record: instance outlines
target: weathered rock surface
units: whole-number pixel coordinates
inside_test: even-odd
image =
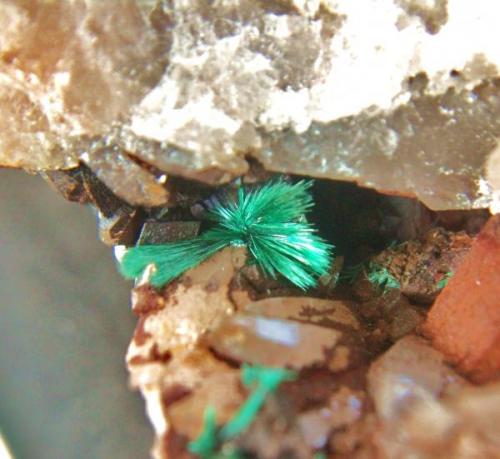
[[[341,430],[353,424],[360,419],[363,414],[363,406],[366,401],[366,396],[364,392],[351,389],[346,386],[341,386],[340,389],[331,394],[326,405],[319,408],[307,410],[300,414],[299,419],[299,424],[307,443],[313,447],[318,448],[323,448],[327,443],[330,433],[334,430]]]
[[[498,5],[494,2],[381,0],[357,2],[344,0],[258,2],[248,0],[208,3],[202,1],[144,2],[130,0],[103,2],[94,0],[61,2],[6,0],[0,11],[0,165],[38,170],[68,168],[83,160],[114,193],[131,203],[152,206],[167,203],[166,175],[173,174],[217,184],[248,172],[248,157],[256,158],[269,170],[352,181],[381,190],[418,197],[432,209],[498,207],[498,140],[500,128]]]
[[[432,304],[443,287],[446,281],[458,268],[471,247],[472,238],[463,231],[458,232],[446,231],[442,228],[437,227],[431,229],[419,238],[408,241],[393,248],[387,249],[372,259],[375,264],[386,267],[399,283],[401,293],[413,302],[421,304]]]
[[[168,451],[176,442],[168,439],[174,434],[184,441],[181,449],[185,449],[187,439],[193,439],[201,432],[203,425],[203,416],[206,406],[211,405],[216,408],[219,422],[226,422],[244,399],[244,392],[241,388],[239,371],[221,360],[214,357],[200,342],[201,337],[214,325],[218,318],[230,313],[234,308],[228,296],[229,284],[237,269],[242,266],[245,257],[243,249],[228,248],[188,272],[159,292],[145,283],[133,289],[132,308],[140,318],[127,354],[127,361],[132,386],[141,390],[147,404],[148,414],[157,434],[154,457],[180,457]]]
[[[400,196],[366,201],[361,207],[344,200],[322,183],[315,188],[319,212],[341,221],[347,263],[373,258],[398,280],[399,288],[378,288],[365,277],[363,286],[343,284],[333,293],[342,260],[309,296],[281,279],[266,279],[256,265],[245,265],[244,250],[227,248],[159,291],[142,282],[133,289],[133,308],[139,319],[127,357],[132,386],[141,390],[157,434],[155,457],[187,458],[186,444],[201,432],[205,407],[215,406],[218,425],[228,421],[249,394],[240,381],[239,364],[251,363],[296,369],[297,379],[282,386],[235,445],[258,456],[273,458],[290,452],[304,458],[321,449],[340,457],[399,457],[409,451],[417,457],[436,457],[448,450],[460,457],[468,447],[487,458],[498,442],[490,426],[496,424],[497,386],[476,393],[446,364],[443,355],[420,338],[406,335],[418,329],[426,311],[412,303],[430,304],[440,294],[427,323],[435,345],[463,371],[479,381],[498,378],[498,220],[483,230],[466,256],[471,240],[468,234],[428,228],[458,221],[460,212],[436,213],[402,196],[415,196],[432,209],[500,208],[500,90],[497,16],[493,2],[394,0],[361,1],[337,0],[120,1],[74,0],[67,2],[4,0],[0,12],[0,165],[39,171],[67,200],[93,204],[99,216],[99,235],[107,244],[161,243],[195,236],[203,226],[204,207],[215,186],[242,175],[247,184],[269,177],[272,171],[354,182]],[[407,243],[373,256],[393,238]],[[430,419],[436,419],[436,434],[423,437]],[[482,217],[470,212],[470,228],[482,226]],[[337,228],[330,229],[331,240],[337,243]],[[440,292],[454,270],[449,286]]]
[[[204,410],[208,405],[216,408],[218,425],[228,421],[249,394],[240,381],[239,364],[245,363],[297,369],[297,380],[284,385],[281,392],[269,401],[246,432],[237,439],[236,445],[262,457],[272,458],[274,453],[292,448],[297,457],[310,458],[321,442],[325,446],[331,431],[360,421],[366,400],[363,383],[368,354],[363,348],[362,326],[351,310],[352,304],[346,301],[301,297],[274,297],[252,302],[249,296],[244,303],[242,296],[237,304],[232,297],[236,279],[246,268],[244,249],[226,248],[159,291],[144,283],[133,289],[132,309],[140,317],[127,356],[131,385],[140,390],[146,400],[148,413],[157,433],[154,456],[171,458],[184,457],[187,442],[195,438],[202,430]],[[310,431],[321,419],[325,422],[319,439]]]
[[[466,374],[478,381],[496,381],[500,376],[500,215],[491,218],[475,240],[470,251],[464,258],[456,273],[437,299],[427,318],[426,329],[432,338],[434,345],[439,349]]]
[[[303,430],[297,421],[293,408],[290,404],[290,401],[282,397],[274,397],[270,398],[247,431],[236,443],[238,446],[256,457],[263,459],[271,459],[290,456],[292,454],[295,459],[308,459],[313,457],[314,445],[311,445],[305,438]]]

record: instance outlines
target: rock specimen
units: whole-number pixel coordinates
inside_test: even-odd
[[[498,458],[500,449],[500,437],[498,433],[500,398],[500,385],[496,383],[481,387],[467,388],[446,396],[441,400],[431,399],[419,401],[393,422],[385,425],[374,436],[378,457],[393,459],[410,456],[425,459],[430,459],[441,456],[452,459],[471,458]]]
[[[495,457],[500,445],[491,426],[497,426],[498,384],[475,390],[444,361],[448,357],[462,373],[478,383],[499,378],[499,219],[495,216],[473,241],[486,218],[480,211],[461,214],[458,209],[500,209],[500,64],[497,4],[488,1],[436,0],[259,0],[195,1],[3,0],[0,17],[0,165],[37,171],[68,200],[95,207],[101,240],[110,245],[156,244],[194,237],[210,223],[203,220],[216,186],[240,177],[244,183],[260,182],[276,172],[348,181],[398,196],[389,198],[345,184],[323,181],[314,189],[318,210],[310,216],[342,254],[316,287],[306,293],[281,279],[267,279],[256,265],[246,263],[244,249],[228,247],[159,290],[140,280],[133,290],[132,307],[139,320],[126,357],[133,387],[141,390],[157,435],[153,453],[156,458],[191,459],[187,446],[204,428],[203,413],[208,405],[216,408],[218,427],[231,419],[249,394],[240,380],[240,366],[247,363],[293,368],[297,379],[284,383],[257,414],[250,427],[228,445],[259,458],[312,458],[317,453],[361,459],[403,457],[463,457],[472,450],[479,457]],[[427,307],[435,301],[425,326],[437,350],[410,332],[420,333]],[[344,262],[351,267],[360,261],[363,268],[353,282],[342,280]],[[435,421],[436,430],[427,436],[430,420]]]
[[[34,170],[70,168],[84,161],[114,193],[130,203],[152,206],[168,203],[170,175],[178,175],[217,185],[248,172],[251,158],[258,160],[269,170],[359,182],[363,185],[399,194],[416,196],[432,209],[498,208],[498,139],[500,128],[498,5],[494,2],[388,0],[353,2],[349,0],[276,1],[233,0],[224,2],[140,1],[103,2],[95,0],[64,2],[5,0],[0,11],[0,164]]]
[[[203,413],[209,404],[217,409],[217,423],[225,423],[243,402],[245,393],[238,382],[239,378],[235,364],[246,363],[288,368],[303,371],[296,384],[307,386],[311,383],[311,374],[306,372],[319,370],[332,381],[334,373],[340,375],[364,366],[366,361],[360,322],[343,302],[304,297],[268,298],[252,303],[249,297],[244,305],[233,302],[231,291],[238,287],[234,282],[238,272],[244,268],[245,253],[242,249],[226,248],[159,291],[146,284],[138,285],[133,292],[133,309],[140,319],[127,355],[132,385],[140,389],[147,402],[149,415],[155,427],[157,438],[154,457],[175,457],[186,449],[187,441],[195,438],[202,431]],[[293,395],[293,388],[291,398],[294,402],[289,433],[283,441],[293,443],[298,451],[314,447],[303,439],[309,426],[308,417],[301,421],[293,413],[312,407],[303,397],[318,397],[309,388],[299,397]],[[262,448],[270,442],[279,446],[281,434],[262,433],[258,445],[249,446],[249,441],[260,429],[259,425],[268,415],[272,426],[287,410],[281,406],[273,415],[272,401],[249,431],[237,443],[251,451],[253,447]],[[342,390],[339,395],[322,392],[321,396],[335,404],[346,403]],[[284,306],[287,302],[291,305],[286,320]],[[329,422],[325,436],[336,424]],[[269,457],[271,449],[258,457]],[[304,453],[304,459],[312,456]],[[359,416],[354,414],[353,422]]]
[[[500,215],[492,217],[475,240],[470,251],[439,297],[429,313],[426,328],[436,346],[463,371],[478,381],[494,380],[500,378]]]

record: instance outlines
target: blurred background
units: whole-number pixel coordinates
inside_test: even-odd
[[[147,459],[152,442],[152,433],[144,414],[144,407],[139,395],[128,390],[124,356],[135,322],[129,307],[130,285],[117,274],[110,249],[97,240],[94,214],[89,208],[66,202],[40,178],[19,171],[0,169],[0,429],[17,459],[87,458]]]

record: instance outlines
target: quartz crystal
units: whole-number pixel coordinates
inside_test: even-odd
[[[415,196],[433,209],[499,208],[498,138],[500,134],[500,105],[498,71],[500,60],[497,2],[452,0],[369,0],[263,1],[248,0],[204,1],[75,0],[70,2],[4,0],[0,12],[0,165],[37,170],[65,169],[84,161],[115,194],[132,204],[154,206],[169,203],[168,174],[217,184],[248,173],[250,158],[258,160],[267,170],[349,181],[398,195]]]

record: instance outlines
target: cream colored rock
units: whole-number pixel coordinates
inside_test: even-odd
[[[206,406],[210,405],[216,408],[219,422],[226,422],[243,401],[245,393],[241,390],[240,375],[238,370],[213,355],[203,343],[203,335],[212,328],[218,318],[231,314],[234,308],[229,298],[229,285],[235,273],[244,263],[245,253],[243,249],[226,248],[188,272],[159,292],[147,285],[138,286],[132,295],[133,310],[140,317],[131,343],[127,353],[127,365],[130,375],[130,382],[133,388],[140,390],[146,402],[148,416],[156,432],[156,438],[153,456],[159,458],[178,457],[168,452],[169,444],[167,438],[173,429],[177,434],[193,439],[201,432],[203,425],[203,416]]]
[[[88,163],[118,195],[136,204],[157,205],[169,199],[157,186],[164,172],[215,183],[225,182],[248,171],[245,154],[259,159],[269,170],[351,181],[386,192],[416,196],[433,209],[480,208],[493,205],[497,186],[485,172],[488,159],[497,146],[500,133],[500,99],[497,81],[500,62],[498,19],[500,5],[492,1],[434,0],[300,0],[273,2],[233,0],[211,2],[178,0],[168,2],[76,0],[65,2],[7,0],[0,11],[0,134],[0,164],[35,169],[70,167],[80,160]],[[125,169],[130,181],[154,190],[151,202],[144,195],[137,199],[125,192],[112,172],[118,168],[112,162],[133,159],[140,164],[154,166],[159,172],[158,177],[147,167],[141,175],[133,161]],[[109,156],[106,148],[118,153]]]

